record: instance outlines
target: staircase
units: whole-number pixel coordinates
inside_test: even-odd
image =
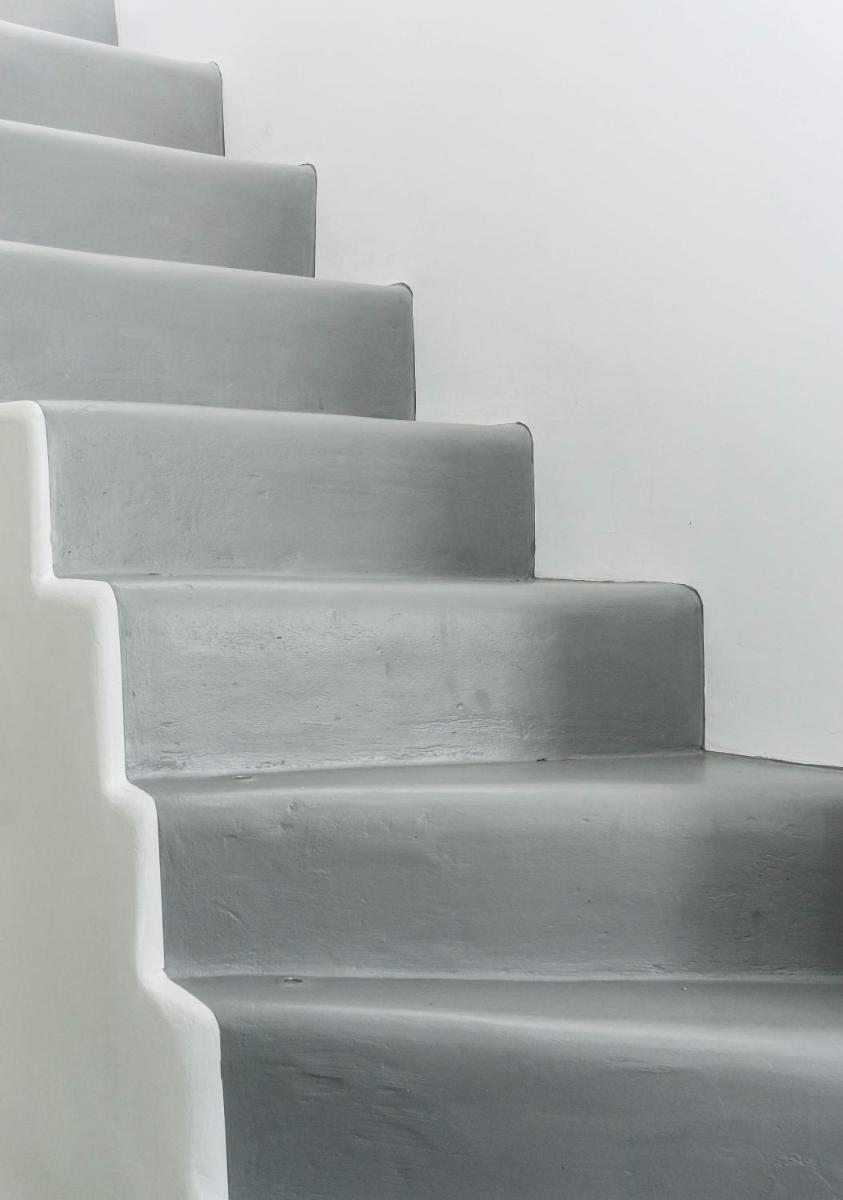
[[[532,447],[525,427],[416,424],[410,291],[314,279],[315,178],[312,169],[226,161],[224,154],[218,70],[119,50],[111,0],[0,0],[0,401],[0,452],[24,419],[45,436],[51,577],[110,586],[122,665],[122,722],[127,778],[157,806],[165,964],[190,1015],[167,1026],[184,1030],[210,1012],[220,1033],[230,1200],[822,1200],[843,1197],[843,782],[840,772],[704,753],[702,614],[694,591],[671,584],[601,584],[533,579]],[[71,1176],[39,1186],[32,1156],[11,1199],[159,1200],[148,1175],[113,1190],[89,1182],[90,1151]],[[166,1199],[219,1196],[191,1162]],[[162,1092],[172,1109],[174,1146],[199,1117]],[[24,635],[5,619],[5,653]],[[74,1079],[80,1101],[99,1081]],[[152,1112],[137,1099],[139,1131]]]

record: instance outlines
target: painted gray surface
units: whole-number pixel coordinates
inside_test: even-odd
[[[233,973],[512,976],[698,973],[843,972],[843,772],[694,753],[517,765],[504,764],[317,772],[239,779],[156,779],[144,784],[158,804],[168,970],[180,975]]]
[[[218,69],[212,64],[177,62],[28,28],[0,21],[0,118],[216,154],[222,153],[221,83]]]
[[[50,451],[54,560],[59,574],[275,572],[287,575],[529,576],[533,566],[532,444],[523,426],[478,427],[192,407],[58,401],[44,403]]]
[[[117,41],[117,31],[114,0],[0,0],[0,21],[12,22],[60,34],[108,43],[114,45]]]
[[[393,1200],[556,1200],[644,1200],[816,1200],[843,1195],[839,1113],[843,1102],[843,1052],[841,984],[644,982],[530,983],[453,980],[304,980],[298,984],[267,978],[194,981],[190,987],[215,1011],[222,1028],[231,1200],[368,1200],[383,1196]]]
[[[0,399],[73,399],[177,403],[267,409],[341,412],[346,414],[409,418],[415,409],[411,295],[406,288],[337,283],[231,269],[115,257],[4,242],[0,244]]]
[[[272,579],[196,578],[189,580],[120,580],[115,587],[122,626],[127,759],[134,776],[167,770],[215,774],[352,764],[556,758],[572,754],[699,747],[702,730],[702,656],[700,610],[695,593],[674,585],[462,582],[280,582]]]
[[[78,250],[306,275],[314,274],[316,181],[313,169],[236,162],[209,155],[0,120],[0,239]]]

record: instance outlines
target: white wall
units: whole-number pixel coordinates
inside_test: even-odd
[[[117,0],[122,40],[128,47],[220,61],[224,77],[230,155],[317,163],[320,177],[319,274],[367,280],[406,279],[416,290],[420,418],[486,421],[523,417],[536,435],[540,572],[551,576],[682,579],[700,588],[706,606],[709,746],[743,753],[843,764],[843,139],[843,10],[828,0],[355,0]]]
[[[125,779],[120,651],[115,597],[107,584],[53,577],[46,427],[38,404],[0,404],[0,693],[5,699],[0,719],[0,936],[4,968],[0,988],[0,1196],[8,1200],[225,1200],[227,1192],[219,1033],[211,1012],[164,976],[157,829],[154,801]]]

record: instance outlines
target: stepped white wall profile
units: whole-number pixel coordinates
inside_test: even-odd
[[[225,77],[228,151],[233,157],[318,162],[320,177],[320,272],[338,278],[412,280],[416,298],[422,420],[527,421],[536,439],[538,573],[573,578],[670,579],[694,584],[706,600],[708,745],[729,752],[843,765],[841,592],[843,588],[843,434],[839,417],[843,353],[836,314],[841,308],[843,176],[835,150],[843,93],[841,8],[824,0],[662,0],[583,2],[579,0],[433,0],[418,8],[391,0],[291,0],[117,0],[123,41],[137,50],[219,60]]]
[[[0,1073],[0,1194],[16,1200],[66,1200],[71,1193],[92,1198],[161,1196],[162,1200],[222,1200],[227,1195],[218,1031],[211,1015],[163,974],[160,892],[155,813],[151,799],[125,780],[119,635],[114,595],[105,583],[56,579],[52,567],[46,427],[40,407],[32,403],[0,404],[0,686],[2,690],[0,802],[0,932],[4,982],[0,990],[2,1069]]]

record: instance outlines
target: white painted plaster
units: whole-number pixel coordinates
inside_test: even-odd
[[[643,0],[460,0],[359,0],[117,0],[122,42],[131,48],[219,61],[223,71],[228,152],[235,157],[316,163],[320,175],[318,274],[367,281],[408,280],[415,290],[420,419],[526,420],[536,437],[539,572],[552,576],[676,579],[698,587],[706,604],[709,747],[843,765],[842,645],[843,517],[843,338],[839,335],[843,293],[843,156],[838,125],[843,95],[843,15],[829,0]]]
[[[46,434],[42,410],[32,402],[0,405],[0,788],[0,937],[3,971],[0,987],[0,1195],[16,1200],[219,1200],[227,1196],[218,1030],[210,1013],[164,974],[156,816],[152,800],[125,779],[120,658],[115,599],[106,583],[55,579],[52,568]]]

